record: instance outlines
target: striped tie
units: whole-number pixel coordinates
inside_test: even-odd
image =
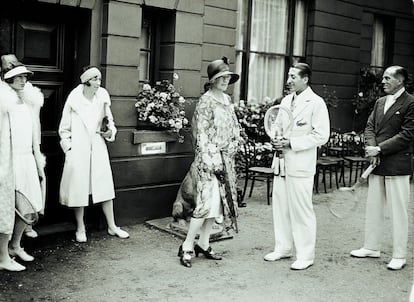
[[[293,112],[295,108],[295,104],[296,94],[293,94],[293,95],[290,106],[290,111]]]

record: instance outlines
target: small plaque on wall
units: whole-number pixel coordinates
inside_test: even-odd
[[[161,154],[166,153],[166,142],[148,142],[146,143],[141,143],[141,153],[142,155]]]

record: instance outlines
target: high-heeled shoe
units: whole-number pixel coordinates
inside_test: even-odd
[[[215,254],[214,253],[212,250],[211,246],[208,247],[207,250],[203,250],[197,243],[194,247],[195,256],[198,257],[199,253],[202,253],[207,259],[216,260],[222,260],[222,257]]]
[[[185,251],[182,249],[182,245],[180,245],[177,256],[180,257],[180,263],[184,266],[188,268],[190,268],[192,267],[191,260],[191,254],[194,252],[190,251]]]

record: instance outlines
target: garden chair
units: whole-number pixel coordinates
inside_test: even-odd
[[[316,193],[319,193],[319,175],[322,174],[322,183],[324,186],[324,192],[327,193],[326,174],[329,173],[329,183],[331,189],[332,187],[332,177],[334,173],[337,190],[339,187],[339,182],[343,177],[344,166],[344,162],[343,158],[334,156],[327,156],[327,151],[329,147],[328,144],[318,148],[318,156],[316,166],[316,172],[314,178],[314,186]],[[338,171],[340,176],[338,179]]]
[[[365,153],[365,149],[364,138],[363,134],[357,134],[354,132],[350,132],[348,133],[344,133],[343,136],[342,151],[343,157],[349,168],[349,187],[351,184],[353,176],[353,172],[355,172],[354,178],[354,182],[356,182],[363,171],[368,162],[368,158],[364,157]]]
[[[270,149],[267,154],[259,153],[257,147],[256,142],[250,140],[245,143],[242,148],[244,163],[244,184],[242,196],[243,201],[246,193],[249,180],[251,180],[249,195],[251,198],[254,187],[256,180],[266,181],[267,204],[270,205],[271,187],[271,183],[274,175],[273,170],[270,166],[263,166],[258,163],[260,158],[258,157],[267,156],[273,153]]]

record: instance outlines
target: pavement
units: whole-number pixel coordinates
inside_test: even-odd
[[[407,301],[413,280],[413,229],[410,221],[409,250],[406,267],[400,271],[389,271],[386,267],[392,251],[390,220],[386,220],[382,253],[379,259],[358,259],[350,257],[349,251],[361,247],[363,240],[364,202],[360,203],[352,215],[343,219],[335,218],[327,209],[327,201],[333,198],[341,198],[341,192],[331,190],[327,193],[314,194],[314,206],[317,218],[317,239],[315,265],[304,271],[292,271],[289,266],[295,259],[285,259],[274,262],[265,262],[262,257],[273,249],[274,244],[271,207],[266,204],[264,183],[258,183],[251,198],[247,198],[247,207],[240,209],[238,224],[241,231],[232,238],[212,243],[213,249],[224,257],[222,261],[207,260],[202,256],[193,259],[193,267],[189,269],[180,265],[177,250],[182,241],[181,237],[143,224],[123,226],[132,236],[125,240],[112,237],[102,231],[88,234],[88,242],[84,244],[75,243],[72,232],[51,236],[43,236],[37,239],[25,239],[24,245],[27,251],[35,256],[35,261],[27,264],[27,270],[20,273],[0,272],[0,302],[47,301],[150,301],[212,301],[216,302],[237,301],[275,302],[318,301],[347,301],[383,301],[388,302]],[[413,206],[410,202],[410,217],[412,222]]]

